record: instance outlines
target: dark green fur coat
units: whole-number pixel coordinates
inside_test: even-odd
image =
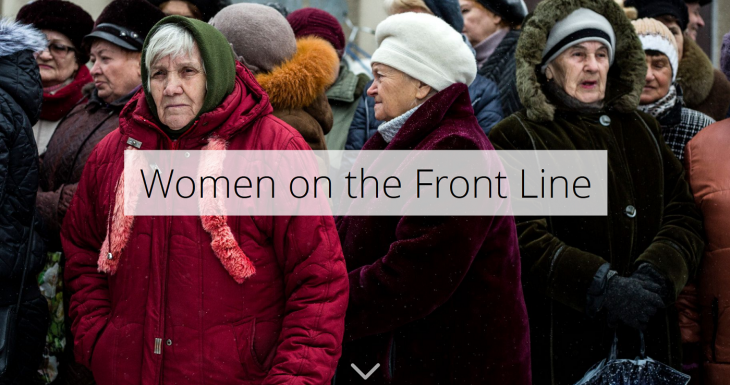
[[[606,150],[608,158],[608,215],[604,217],[517,217],[517,224],[523,271],[523,280],[530,324],[533,376],[533,384],[574,384],[595,363],[608,355],[614,332],[607,325],[604,311],[593,318],[588,318],[584,310],[588,289],[599,266],[608,262],[621,276],[629,276],[640,263],[649,262],[673,283],[676,295],[696,268],[704,246],[701,219],[685,179],[683,167],[662,140],[659,125],[652,116],[636,111],[644,81],[646,69],[644,52],[631,24],[614,0],[545,0],[538,5],[534,13],[526,22],[516,51],[517,69],[517,86],[524,109],[499,123],[489,135],[496,149],[577,150]],[[605,16],[613,26],[617,39],[615,60],[609,71],[604,107],[599,111],[575,110],[545,91],[544,76],[536,71],[549,31],[555,23],[580,7],[589,8]],[[682,360],[676,310],[671,306],[653,317],[645,334],[648,356],[678,368]],[[638,355],[638,331],[619,328],[619,356],[632,359]],[[611,118],[608,127],[600,123],[603,116]]]

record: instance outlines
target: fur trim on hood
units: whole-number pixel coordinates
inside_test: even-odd
[[[339,59],[335,50],[330,43],[320,38],[309,36],[297,40],[297,52],[291,59],[276,67],[271,72],[258,74],[256,79],[269,96],[271,105],[275,109],[299,109],[310,105],[336,80],[339,66]]]
[[[712,62],[697,44],[691,39],[685,37],[683,47],[683,56],[680,62],[677,77],[677,81],[682,88],[684,100],[687,105],[697,105],[706,100],[713,86],[714,78],[714,70]]]
[[[44,34],[31,25],[26,25],[3,18],[0,22],[0,57],[7,56],[23,50],[28,50],[32,52],[42,51],[46,48],[48,43]]]
[[[617,85],[631,90],[611,100],[606,100],[610,103],[605,107],[614,108],[623,112],[629,112],[636,109],[644,86],[646,71],[645,56],[641,43],[632,26],[621,7],[614,0],[545,0],[538,4],[533,14],[525,22],[516,52],[516,78],[518,92],[521,100],[527,111],[528,118],[534,121],[552,121],[556,107],[548,100],[538,79],[539,68],[549,32],[555,24],[579,8],[588,8],[604,16],[613,27],[616,37],[615,60],[608,74],[607,91]]]

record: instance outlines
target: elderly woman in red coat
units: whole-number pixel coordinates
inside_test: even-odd
[[[346,320],[344,351],[336,379],[336,385],[363,381],[349,366],[353,363],[366,374],[377,362],[381,365],[371,374],[373,383],[406,384],[531,384],[528,320],[520,280],[520,260],[514,218],[509,216],[433,217],[367,217],[345,216],[338,221],[338,229],[349,273],[350,299]],[[374,81],[367,93],[375,99],[375,118],[385,121],[362,150],[494,150],[475,118],[467,87],[476,77],[476,61],[458,33],[441,19],[427,14],[405,13],[389,17],[378,26],[376,36],[380,47],[372,56]]]
[[[90,367],[98,384],[281,384],[329,384],[340,354],[347,300],[347,277],[332,217],[254,217],[198,216],[182,217],[125,216],[122,175],[124,150],[307,150],[307,144],[298,132],[272,115],[268,98],[249,71],[237,63],[225,38],[209,24],[178,16],[170,16],[157,23],[148,36],[142,56],[143,90],[135,95],[120,115],[120,127],[103,139],[90,157],[63,226],[62,241],[67,258],[65,279],[71,291],[70,311],[76,360]]]

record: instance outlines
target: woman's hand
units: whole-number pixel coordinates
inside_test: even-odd
[[[607,310],[608,316],[608,322],[610,326],[615,327],[620,322],[630,327],[641,330],[645,329],[651,317],[655,314],[658,309],[666,307],[659,293],[661,289],[660,285],[650,282],[631,277],[612,276],[609,280],[603,307]]]

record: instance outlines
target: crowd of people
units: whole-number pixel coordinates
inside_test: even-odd
[[[574,384],[620,340],[619,356],[634,357],[645,344],[647,356],[690,375],[692,384],[728,384],[730,288],[724,275],[729,268],[730,164],[724,157],[730,138],[730,74],[730,34],[725,36],[720,70],[694,41],[704,25],[699,9],[712,0],[542,0],[530,14],[523,0],[384,0],[389,16],[377,26],[371,76],[354,73],[343,58],[347,41],[337,17],[313,7],[290,11],[281,5],[195,0],[113,0],[95,20],[81,7],[67,0],[33,0],[0,26],[0,384],[358,384],[367,376],[373,384]],[[145,150],[604,150],[608,158],[607,216],[244,216],[206,215],[181,217],[125,215],[124,153]],[[346,169],[345,158],[325,166]]]

